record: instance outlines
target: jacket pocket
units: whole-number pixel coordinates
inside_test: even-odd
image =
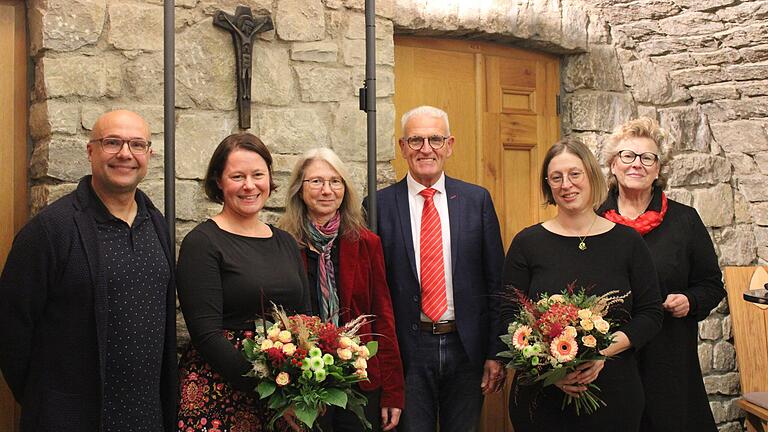
[[[40,407],[39,430],[49,432],[98,431],[98,417],[96,413],[99,404],[94,400],[82,395],[65,393],[50,389],[45,389]]]

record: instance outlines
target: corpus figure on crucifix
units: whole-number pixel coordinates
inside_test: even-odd
[[[215,16],[213,22],[215,26],[223,28],[231,33],[235,47],[236,57],[237,96],[240,128],[245,129],[250,128],[250,114],[253,38],[259,33],[265,32],[274,29],[270,15],[254,17],[250,8],[243,6],[238,6],[233,16],[222,11],[218,11]]]

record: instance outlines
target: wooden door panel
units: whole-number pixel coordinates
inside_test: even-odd
[[[14,235],[26,221],[28,205],[27,194],[27,131],[26,114],[28,110],[27,93],[27,57],[25,23],[25,7],[23,1],[0,0],[0,69],[0,136],[0,191],[0,241],[0,269],[4,266]],[[18,430],[19,408],[4,381],[0,377],[0,430],[11,432]]]
[[[430,105],[440,107],[449,114],[451,132],[456,138],[453,154],[446,163],[445,170],[450,176],[466,179],[475,179],[477,175],[477,164],[475,108],[474,102],[476,97],[475,80],[475,62],[473,54],[465,53],[458,55],[432,49],[413,47],[395,46],[396,73],[408,79],[396,79],[395,97],[396,113],[396,124],[395,137],[402,137],[400,118],[407,110],[422,105]],[[393,163],[398,179],[402,178],[407,171],[407,164],[403,158],[398,145]]]

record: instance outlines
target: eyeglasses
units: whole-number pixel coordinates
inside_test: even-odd
[[[445,141],[448,137],[444,136],[435,135],[427,137],[415,136],[408,137],[404,139],[410,148],[416,151],[421,150],[425,142],[429,142],[430,147],[435,150],[442,148],[445,143]]]
[[[631,164],[639,157],[642,165],[649,167],[654,165],[658,160],[658,155],[651,152],[646,152],[638,154],[630,150],[621,150],[617,152],[621,161],[625,164]]]
[[[561,187],[564,181],[565,176],[572,185],[578,185],[584,180],[585,176],[584,172],[580,171],[571,171],[564,176],[560,173],[555,173],[545,178],[548,183],[551,187],[556,188]]]
[[[334,178],[326,179],[318,177],[305,180],[302,181],[308,184],[309,188],[313,190],[318,190],[322,189],[326,182],[327,182],[332,190],[342,190],[345,186],[344,181],[340,178]]]
[[[125,144],[127,144],[130,152],[133,154],[146,154],[149,150],[152,142],[140,139],[124,139],[113,137],[106,137],[104,138],[91,140],[90,142],[100,142],[102,150],[106,153],[112,154],[116,154],[120,152]]]

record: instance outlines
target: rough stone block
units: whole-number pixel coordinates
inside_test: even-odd
[[[757,62],[762,61],[768,59],[768,44],[763,44],[765,45],[750,46],[739,49],[739,53],[745,61],[753,62]]]
[[[721,318],[711,315],[709,317],[703,320],[698,323],[699,333],[699,338],[703,340],[708,340],[715,341],[721,339],[722,335],[722,323]]]
[[[760,173],[768,175],[768,152],[762,152],[754,154],[754,160]]]
[[[298,108],[296,109],[270,109],[259,112],[257,118],[260,129],[261,138],[268,147],[279,153],[291,153],[298,154],[315,147],[327,147],[329,143],[326,119],[322,117],[319,111],[314,109]]]
[[[109,30],[107,39],[116,49],[126,50],[163,51],[163,7],[138,3],[114,2],[109,5],[108,11],[109,15]]]
[[[735,63],[741,60],[741,55],[738,50],[731,48],[726,48],[720,50],[703,53],[692,53],[691,56],[698,64],[702,66],[727,64],[726,65]]]
[[[79,110],[79,105],[75,103],[69,103],[63,100],[55,99],[49,99],[49,100],[31,105],[29,123],[31,137],[36,140],[46,137],[52,133],[73,135],[78,132],[79,119],[80,115]]]
[[[669,199],[673,200],[686,205],[691,206],[693,205],[693,196],[692,192],[685,189],[670,189],[665,192]]]
[[[237,130],[237,113],[233,111],[222,113],[214,112],[182,111],[177,115],[176,134],[176,173],[177,179],[203,179],[211,156],[216,147],[224,138]],[[265,142],[270,149],[270,143]]]
[[[739,83],[739,92],[743,95],[752,97],[755,96],[761,96],[768,95],[768,80],[758,80],[754,81],[744,82]]]
[[[633,117],[633,102],[631,96],[624,94],[589,91],[577,91],[568,98],[569,111],[571,115],[571,126],[574,130],[585,131],[596,131],[611,132],[616,126],[625,122]]]
[[[176,102],[179,107],[196,107],[204,109],[227,110],[236,110],[235,56],[230,34],[224,30],[213,27],[212,19],[208,18],[199,22],[176,36]]]
[[[563,64],[563,85],[565,90],[569,92],[582,88],[610,91],[623,91],[624,87],[621,66],[616,55],[616,49],[609,45],[597,45],[591,47],[588,53],[565,57]]]
[[[761,202],[759,203],[750,203],[750,207],[752,216],[754,221],[757,225],[764,226],[768,226],[768,202]]]
[[[669,185],[673,187],[686,185],[715,184],[730,181],[731,173],[731,165],[725,158],[708,154],[698,153],[685,153],[675,157],[668,163],[669,171]]]
[[[342,41],[341,45],[343,56],[343,60],[344,64],[350,66],[365,65],[366,59],[365,40],[353,39],[355,40],[346,40]]]
[[[73,57],[44,58],[38,61],[36,75],[39,80],[36,85],[43,88],[48,98],[71,96],[100,97],[107,93],[107,69],[104,58],[82,56],[71,56]]]
[[[333,126],[331,134],[331,147],[346,161],[367,161],[367,122],[365,112],[359,110],[358,104],[353,102],[345,102],[339,104],[333,115]],[[394,112],[392,105],[381,103],[377,109],[377,160],[386,161],[394,159],[393,136],[394,126],[393,122]]]
[[[562,10],[560,18],[562,33],[559,45],[565,49],[580,50],[586,50],[588,47],[588,43],[591,33],[589,33],[591,19],[587,10],[580,1],[571,0],[561,2],[561,8]],[[599,39],[599,37],[593,37],[593,39]],[[592,30],[597,30],[593,26]],[[595,33],[594,36],[599,36]]]
[[[347,28],[344,37],[348,39],[359,39],[364,40],[366,36],[365,17],[364,13],[349,13],[347,16]],[[376,39],[391,39],[393,32],[393,25],[391,21],[386,19],[377,18],[375,21]]]
[[[732,331],[732,321],[730,315],[728,315],[723,317],[723,340],[731,340],[733,336]]]
[[[746,97],[742,95],[742,98],[737,100],[718,100],[702,106],[711,122],[724,122],[729,120],[746,119],[768,117],[768,97],[764,96],[752,97]]]
[[[734,347],[730,342],[722,341],[715,344],[713,356],[714,366],[715,370],[722,371],[730,371],[734,369],[736,365],[736,356]]]
[[[394,72],[391,67],[382,66],[376,68],[376,97],[381,98],[394,95],[395,89],[395,79]],[[365,80],[365,67],[359,67],[352,71],[352,84],[354,87],[354,92],[355,96],[359,96],[359,89],[364,86]]]
[[[704,378],[705,387],[708,394],[712,395],[717,394],[728,396],[739,394],[739,377],[737,372],[731,372],[721,375],[711,375]]]
[[[275,27],[278,37],[283,40],[290,41],[312,41],[324,39],[325,31],[325,22],[324,9],[321,0],[281,0],[278,4],[275,16]]]
[[[724,72],[731,80],[738,81],[758,80],[768,78],[768,63],[759,63],[741,64],[726,66]]]
[[[734,216],[734,203],[732,190],[729,184],[719,184],[713,187],[705,189],[700,189],[693,191],[694,200],[693,205],[699,213],[705,226],[712,227],[719,227],[726,226],[731,224]]]
[[[312,65],[297,65],[293,67],[298,75],[301,100],[305,102],[332,101],[340,101],[351,97],[352,93],[352,87],[350,81],[350,71],[346,69],[323,67]]]
[[[734,209],[735,223],[740,224],[751,223],[753,220],[750,211],[750,207],[749,202],[741,192],[735,191],[734,194]]]
[[[709,373],[713,368],[713,345],[710,343],[703,342],[698,344],[698,357],[701,368],[702,373],[705,374]]]
[[[657,65],[667,70],[667,71],[691,68],[699,65],[690,53],[684,52],[686,53],[670,54],[653,58],[653,64]]]
[[[753,202],[768,201],[768,191],[766,187],[768,184],[768,176],[757,174],[747,175],[737,177],[739,191],[744,194],[745,198],[749,201]]]
[[[31,209],[30,207],[31,216],[35,215],[46,206],[67,194],[75,190],[77,185],[76,183],[63,183],[59,184],[43,184],[31,186],[30,195]]]
[[[754,120],[737,120],[732,122],[722,123],[711,123],[710,127],[713,135],[718,144],[727,152],[739,152],[748,154],[752,154],[764,151],[768,151],[768,135],[766,132],[766,122]]]
[[[164,65],[162,53],[146,53],[139,56],[135,59],[127,63],[124,67],[124,87],[131,98],[153,104],[162,104],[164,95],[162,90],[164,83]]]
[[[753,174],[759,171],[755,161],[752,156],[742,153],[737,152],[735,153],[726,153],[726,158],[732,165],[734,169],[734,174],[741,175],[745,175]]]
[[[294,77],[290,65],[288,51],[283,47],[264,42],[254,44],[253,57],[253,72],[251,88],[251,97],[253,102],[279,106],[289,105],[294,99],[297,92]]]
[[[666,18],[661,20],[659,24],[661,31],[667,35],[673,36],[710,35],[724,30],[725,26],[717,18],[714,14],[699,12],[688,12]]]
[[[706,120],[703,115],[696,106],[691,106],[687,107],[679,107],[659,109],[660,124],[668,133],[668,141],[674,149],[685,150],[694,150],[703,152],[707,152],[710,148],[711,136],[709,129],[706,125]]]
[[[738,99],[739,95],[739,92],[733,84],[715,84],[713,85],[692,86],[689,90],[690,95],[697,101],[701,103],[721,99]]]
[[[759,45],[768,42],[768,23],[764,21],[755,24],[736,26],[718,35],[718,38],[724,46],[739,48],[749,46]]]
[[[716,238],[720,254],[721,263],[724,265],[735,265],[740,266],[751,265],[756,257],[756,247],[755,236],[750,226],[736,226],[734,227],[725,227]]]
[[[291,59],[293,60],[325,63],[337,61],[338,47],[336,43],[330,42],[304,42],[300,43],[294,43],[291,49]]]
[[[689,96],[685,89],[674,83],[669,79],[669,75],[667,71],[655,64],[646,60],[637,60],[623,65],[624,81],[629,86],[636,101],[640,103],[645,103],[659,105],[666,105],[687,100]]]
[[[86,145],[88,138],[83,136],[54,135],[36,144],[30,162],[30,174],[33,179],[47,177],[68,182],[76,182],[83,176],[90,173],[90,164],[87,157]]]
[[[105,0],[49,0],[44,4],[30,5],[29,15],[30,31],[30,51],[33,56],[41,49],[46,49],[62,52],[75,50],[86,45],[94,44],[101,34],[104,23],[106,4]]]
[[[693,68],[674,71],[670,72],[670,77],[677,83],[684,86],[691,86],[718,83],[728,80],[727,75],[720,66],[703,66]]]

